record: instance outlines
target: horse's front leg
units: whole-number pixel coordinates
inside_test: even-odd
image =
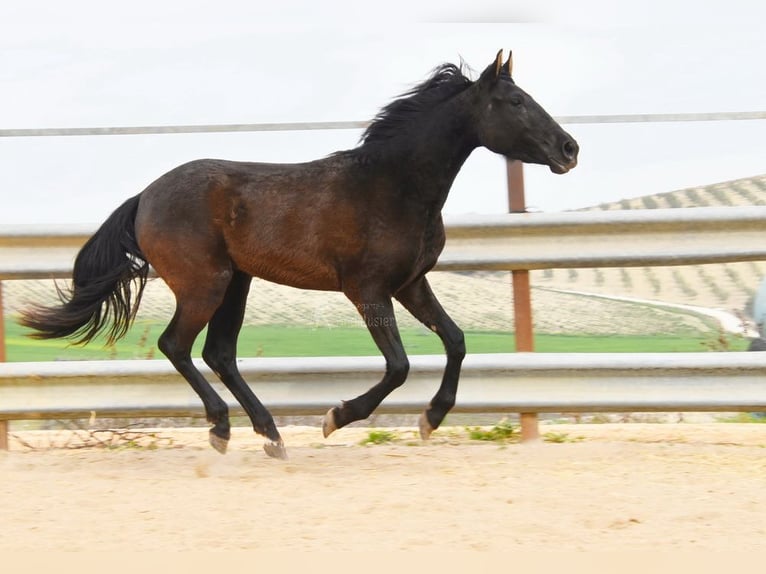
[[[441,423],[446,415],[455,404],[461,365],[466,352],[463,332],[446,313],[434,295],[426,278],[422,277],[396,294],[396,298],[410,313],[438,335],[444,344],[447,356],[447,362],[440,387],[427,408],[420,417],[419,426],[421,438],[426,439]]]
[[[366,392],[351,400],[343,401],[341,406],[330,409],[326,414],[323,425],[323,433],[326,438],[334,431],[354,421],[367,418],[388,394],[405,382],[409,369],[409,362],[404,350],[396,322],[392,303],[390,297],[356,297],[346,294],[356,306],[375,342],[384,356],[386,363],[386,371],[381,381]]]

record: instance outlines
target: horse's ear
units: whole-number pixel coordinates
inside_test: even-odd
[[[506,66],[508,75],[512,77],[513,62],[512,55],[512,51],[509,51],[508,59],[505,65]]]
[[[501,49],[497,54],[495,61],[488,66],[482,73],[480,77],[479,81],[494,83],[494,82],[500,75],[502,70],[503,62],[503,50]]]
[[[501,48],[496,55],[495,68],[495,78],[496,78],[500,75],[502,67],[503,51]]]

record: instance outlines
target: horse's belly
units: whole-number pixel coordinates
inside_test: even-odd
[[[252,257],[234,257],[233,259],[238,268],[249,274],[272,282],[303,289],[334,291],[340,290],[340,280],[336,269],[325,262],[315,258],[296,255],[260,253],[254,253]]]

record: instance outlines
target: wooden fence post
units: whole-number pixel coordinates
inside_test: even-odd
[[[3,301],[3,285],[1,280],[0,283],[0,362],[5,362],[6,358],[5,337],[5,321]],[[0,420],[0,450],[8,450],[9,446],[8,438],[9,424],[7,420]]]
[[[4,314],[3,293],[3,284],[0,280],[0,362],[5,362],[6,360],[5,330],[5,318]]]
[[[534,352],[534,345],[530,280],[528,270],[512,270],[512,286],[514,309],[516,352]],[[509,207],[510,213],[526,213],[526,207],[523,168],[523,162],[516,160],[507,160],[507,176]],[[527,442],[539,440],[538,418],[536,413],[520,413],[521,437],[522,442]]]
[[[0,450],[9,450],[9,441],[8,437],[9,429],[9,421],[5,420],[0,420]]]

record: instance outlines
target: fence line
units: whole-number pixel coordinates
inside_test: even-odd
[[[766,373],[759,354],[738,354],[734,357],[713,353],[596,356],[560,355],[517,354],[467,357],[456,412],[485,412],[498,409],[520,412],[524,437],[524,416],[532,413],[643,410],[766,410],[766,385],[761,384]],[[766,259],[766,212],[751,206],[746,212],[728,207],[715,214],[697,209],[656,210],[653,216],[608,213],[618,221],[605,221],[604,215],[566,214],[517,214],[506,220],[464,222],[447,229],[451,235],[439,264],[442,269],[507,269],[523,273],[533,268],[687,264],[691,262],[744,261]],[[198,401],[189,402],[190,390],[164,361],[133,362],[129,365],[40,363],[23,365],[0,363],[0,450],[8,446],[8,421],[21,419],[76,417],[96,411],[114,416],[179,416],[202,413]],[[372,364],[377,375],[382,367],[380,358],[281,359],[286,376],[305,380],[288,382],[260,359],[251,373],[243,361],[246,376],[264,386],[263,376],[270,376],[275,395],[265,394],[264,401],[279,415],[321,411],[359,390],[356,382]],[[80,231],[60,229],[48,235],[8,227],[0,236],[0,279],[61,274],[71,269],[71,258],[62,265],[62,247],[77,247],[83,239]],[[0,129],[0,137],[36,137],[364,129],[370,122],[307,122],[211,125],[17,129]],[[561,116],[558,122],[583,124],[749,120],[766,120],[766,111],[745,112]],[[413,357],[410,381],[381,406],[380,412],[408,412],[421,409],[430,392],[414,401],[399,394],[435,387],[441,376],[444,357]],[[167,372],[159,378],[174,380],[172,393],[184,388],[182,398],[164,399],[153,394],[146,383],[158,376],[157,367]],[[59,250],[59,260],[18,265],[19,257],[31,250]],[[474,255],[483,249],[483,258]]]
[[[766,206],[683,208],[642,210],[512,214],[446,217],[447,242],[435,270],[463,271],[478,270],[521,270],[559,268],[615,267],[692,264],[766,260]],[[65,277],[70,276],[75,253],[95,230],[78,226],[26,226],[0,225],[0,280]]]
[[[759,353],[627,354],[589,355],[520,353],[509,355],[468,356],[456,412],[556,412],[724,410],[766,410],[766,367]],[[599,267],[766,259],[766,207],[695,208],[622,212],[582,212],[526,214],[449,218],[447,246],[438,268],[455,269],[506,269],[584,265]],[[184,416],[201,414],[201,405],[167,361],[132,361],[124,362],[99,362],[0,364],[0,449],[7,440],[8,421],[29,418],[75,418],[93,411],[104,416]],[[368,358],[248,359],[239,362],[245,375],[276,414],[320,413],[344,396],[355,396],[364,380],[373,380],[384,367],[381,357]],[[80,228],[59,227],[47,236],[43,228],[0,227],[0,279],[70,273],[73,252],[91,231]],[[421,409],[440,381],[444,357],[412,357],[411,381],[381,406],[380,412],[413,412]],[[63,245],[70,248],[57,271],[31,253],[60,253]],[[25,253],[26,269],[18,260]]]
[[[653,411],[678,412],[766,411],[766,366],[760,353],[702,353],[545,353],[472,354],[465,358],[454,412],[472,413],[511,412],[630,412]],[[106,417],[173,416],[204,416],[200,400],[166,360],[121,360],[117,361],[13,363],[0,364],[0,420]],[[355,396],[385,369],[383,357],[248,358],[237,362],[241,372],[272,412],[279,415],[322,415],[343,397]],[[442,355],[411,356],[411,368],[407,383],[393,392],[375,412],[379,413],[420,413],[440,384],[445,361]],[[240,406],[220,382],[212,384],[230,406],[233,414],[243,414]],[[194,361],[204,374],[214,380],[210,369],[198,359]]]
[[[327,122],[302,122],[192,125],[142,126],[47,128],[20,128],[0,129],[0,137],[39,137],[129,135],[205,133],[296,131],[364,129],[371,123],[367,121],[329,121]],[[587,124],[679,122],[762,120],[766,118],[766,111],[747,111],[743,112],[677,113],[605,115],[578,115],[558,116],[554,119],[563,124]]]

